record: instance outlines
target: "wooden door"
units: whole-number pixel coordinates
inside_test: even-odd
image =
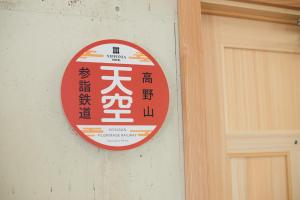
[[[224,191],[233,200],[291,200],[294,193],[294,199],[300,199],[300,146],[298,142],[300,138],[300,28],[296,26],[286,25],[250,20],[209,15],[202,15],[203,56],[205,79],[205,93],[207,113],[207,128],[209,164],[208,173],[211,190],[218,185],[220,189],[225,184]],[[211,193],[212,199],[222,199],[222,192]]]
[[[229,200],[300,200],[300,27],[293,25],[250,19],[202,14],[200,29],[201,38],[201,76],[199,73],[199,80],[195,79],[195,83],[201,91],[199,99],[204,116],[199,124],[205,127],[200,128],[201,132],[195,132],[188,137],[202,140],[198,147],[194,144],[193,149],[185,147],[187,151],[206,151],[201,154],[194,154],[186,160],[187,175],[193,170],[197,171],[197,160],[199,169],[207,173],[198,177],[199,188],[204,194],[199,198],[195,195],[188,194],[188,199]],[[188,193],[197,194],[192,190],[197,190],[197,179],[186,185]],[[200,113],[191,109],[190,114],[196,117]],[[191,164],[190,159],[196,159],[192,169],[187,165]],[[186,85],[183,87],[196,87],[193,85]]]

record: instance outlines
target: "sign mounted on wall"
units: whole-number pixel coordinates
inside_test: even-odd
[[[140,47],[130,42],[119,40],[102,40],[89,45],[77,53],[70,62],[64,73],[61,88],[61,95],[63,108],[67,118],[72,126],[82,138],[95,145],[102,148],[112,150],[124,150],[136,147],[146,142],[155,135],[162,125],[167,113],[169,102],[169,92],[167,82],[164,74],[160,66],[157,62],[150,54]]]

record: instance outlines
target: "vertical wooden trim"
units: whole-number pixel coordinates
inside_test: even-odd
[[[289,200],[293,200],[293,185],[292,181],[293,183],[292,170],[292,163],[291,156],[290,152],[287,152],[286,156],[287,166],[288,186],[288,198]]]
[[[178,0],[179,31],[181,75],[183,106],[184,141],[185,171],[186,200],[208,200],[208,185],[206,135],[206,127],[205,123],[206,119],[205,112],[204,77],[202,62],[201,35],[201,4],[200,0]]]

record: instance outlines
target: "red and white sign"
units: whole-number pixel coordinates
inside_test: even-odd
[[[144,143],[154,136],[161,127],[167,113],[169,101],[169,92],[167,82],[163,72],[160,66],[157,62],[150,54],[140,47],[130,42],[119,40],[102,40],[89,45],[83,49],[73,57],[64,73],[61,89],[61,95],[63,108],[68,119],[73,128],[77,131],[79,135],[89,142],[103,148],[111,150],[122,150],[134,148]]]

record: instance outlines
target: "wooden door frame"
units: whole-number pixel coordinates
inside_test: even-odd
[[[183,109],[184,145],[185,181],[185,188],[186,200],[209,200],[208,179],[208,171],[207,164],[208,160],[206,130],[206,113],[204,93],[204,77],[202,61],[203,50],[201,43],[201,13],[208,14],[246,18],[296,25],[300,15],[298,10],[289,10],[285,8],[280,8],[242,3],[238,1],[208,0],[203,0],[203,3],[199,0],[178,0],[179,34],[182,95]],[[291,6],[288,2],[282,1],[280,6],[287,7]],[[264,2],[272,4],[272,1],[268,0]],[[256,0],[247,0],[255,2]]]

